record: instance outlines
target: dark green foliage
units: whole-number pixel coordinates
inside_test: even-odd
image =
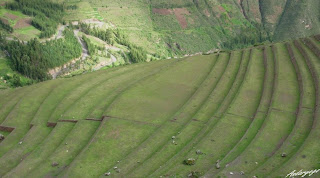
[[[64,8],[62,4],[54,3],[49,0],[15,0],[15,2],[7,4],[6,8],[13,10],[19,10],[23,13],[30,16],[33,16],[32,23],[33,26],[42,31],[40,35],[40,38],[49,37],[53,35],[56,31],[58,24],[63,22]]]
[[[80,30],[86,34],[94,36],[108,43],[109,44],[114,45],[114,43],[117,43],[128,47],[130,51],[129,55],[131,62],[135,63],[142,62],[146,61],[147,57],[147,52],[142,48],[130,43],[126,35],[123,34],[120,30],[116,30],[110,29],[103,30],[93,27],[93,28],[89,25],[84,23],[80,23]],[[90,54],[90,49],[91,47],[91,52],[94,52],[93,46],[89,44],[88,49],[89,47],[89,52]],[[88,39],[84,38],[84,39],[88,45]]]
[[[22,86],[20,78],[18,75],[14,74],[13,76],[12,83],[13,87],[18,87]]]
[[[130,58],[133,63],[137,63],[146,61],[147,57],[146,53],[143,49],[143,48],[133,45],[130,45],[129,48],[130,48],[130,52],[129,54]]]
[[[14,76],[6,75],[5,76],[4,74],[3,79],[6,80],[9,85],[9,86],[14,87],[19,87],[23,86],[23,85],[20,78],[17,74],[12,75]],[[27,84],[29,83],[25,84],[25,85],[29,85]]]
[[[10,25],[6,24],[1,20],[0,21],[0,28],[4,29],[5,30],[10,33],[14,32],[13,31],[13,29]]]
[[[97,37],[98,38],[102,40],[107,42],[109,44],[113,45],[115,41],[114,36],[113,30],[111,29],[102,30],[95,27],[91,28],[91,26],[87,24],[83,23],[80,23],[80,27],[82,31],[86,34]]]
[[[229,39],[227,39],[227,41],[222,43],[222,47],[226,49],[234,49],[243,48],[247,46],[260,44],[266,41],[271,41],[267,33],[262,27],[257,24],[256,23],[256,27],[250,27],[242,28],[240,34],[233,37]]]
[[[78,9],[78,6],[76,5],[70,5],[65,8],[68,10],[74,10]]]
[[[73,59],[80,57],[82,49],[79,43],[71,30],[66,29],[64,33],[65,39],[52,40],[42,44],[36,39],[30,40],[26,45],[19,41],[9,41],[1,40],[1,48],[7,51],[11,60],[12,64],[12,68],[26,76],[36,80],[46,80],[51,78],[48,74],[48,69],[60,66]]]
[[[182,162],[186,165],[189,165],[190,166],[195,164],[196,162],[197,161],[193,158],[190,158],[185,160]]]
[[[89,55],[94,55],[96,52],[97,47],[93,44],[91,43],[89,38],[88,38],[84,35],[83,34],[82,38],[86,44],[87,46]]]

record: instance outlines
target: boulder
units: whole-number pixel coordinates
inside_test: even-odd
[[[202,154],[201,150],[196,150],[196,154],[198,155],[202,155],[203,153]]]
[[[196,161],[194,158],[189,158],[185,160],[184,159],[184,163],[187,165],[194,165]]]
[[[55,167],[59,165],[57,162],[53,162],[52,165],[52,167]]]
[[[219,169],[221,168],[220,164],[220,160],[217,160],[216,163],[216,168]]]
[[[189,176],[187,177],[192,178],[197,178],[201,176],[199,172],[195,171],[193,171],[187,175]]]
[[[5,138],[5,136],[1,134],[0,135],[0,141],[4,140]]]

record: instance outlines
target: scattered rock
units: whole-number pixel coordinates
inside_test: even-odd
[[[196,154],[198,155],[202,155],[203,153],[202,154],[201,150],[196,150]]]
[[[235,173],[231,172],[230,171],[230,175],[233,175]]]
[[[119,173],[122,171],[119,169],[117,169],[116,172]]]
[[[65,151],[68,152],[68,150]]]
[[[173,136],[172,135],[172,139],[175,139],[177,137]]]
[[[115,170],[119,168],[117,167],[112,168],[115,169]]]
[[[197,178],[201,176],[199,172],[195,171],[193,171],[187,175],[189,176],[187,177],[192,178]]]
[[[244,171],[241,171],[240,174],[243,175],[245,174]]]
[[[20,141],[19,144],[20,145],[24,142]]]
[[[67,145],[67,143],[64,144]]]
[[[194,165],[196,161],[194,158],[189,158],[185,160],[184,159],[184,164],[189,165]]]
[[[52,165],[52,167],[55,167],[59,165],[57,162],[53,162]]]
[[[140,161],[137,161],[137,163],[140,163]]]
[[[227,163],[225,167],[229,167],[229,163],[228,165]]]
[[[252,178],[257,178],[257,176],[253,176]]]
[[[220,164],[220,160],[217,160],[216,163],[216,168],[219,169],[221,168]]]
[[[255,162],[256,165],[258,165],[258,162]]]
[[[282,157],[286,157],[288,155],[286,153],[282,153],[281,156]]]
[[[118,164],[120,161],[117,161]]]
[[[0,141],[5,139],[5,136],[1,134],[0,135]]]
[[[108,172],[103,175],[107,176],[110,176],[111,174],[112,173]]]

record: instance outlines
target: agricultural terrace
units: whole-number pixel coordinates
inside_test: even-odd
[[[320,36],[313,36],[308,38],[235,51],[189,57],[182,59],[174,59],[134,64],[90,73],[69,78],[52,80],[21,88],[0,90],[0,133],[3,137],[0,143],[0,177],[93,177],[108,176],[115,177],[204,176],[208,177],[243,176],[251,177],[255,176],[284,177],[294,170],[311,170],[320,168],[320,102],[319,88],[320,84]]]

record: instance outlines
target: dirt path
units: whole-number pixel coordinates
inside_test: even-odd
[[[63,73],[67,73],[75,67],[77,61],[82,60],[80,61],[84,61],[89,55],[87,46],[83,40],[78,36],[79,31],[77,28],[75,31],[74,29],[74,34],[80,44],[81,44],[82,48],[82,52],[81,57],[77,58],[73,60],[68,63],[64,64],[63,66],[57,67],[53,69],[49,70],[49,74],[51,75],[53,79],[57,79],[55,78]],[[63,26],[59,28],[59,31],[56,37],[57,38],[62,38],[62,34],[65,28],[65,26]]]

